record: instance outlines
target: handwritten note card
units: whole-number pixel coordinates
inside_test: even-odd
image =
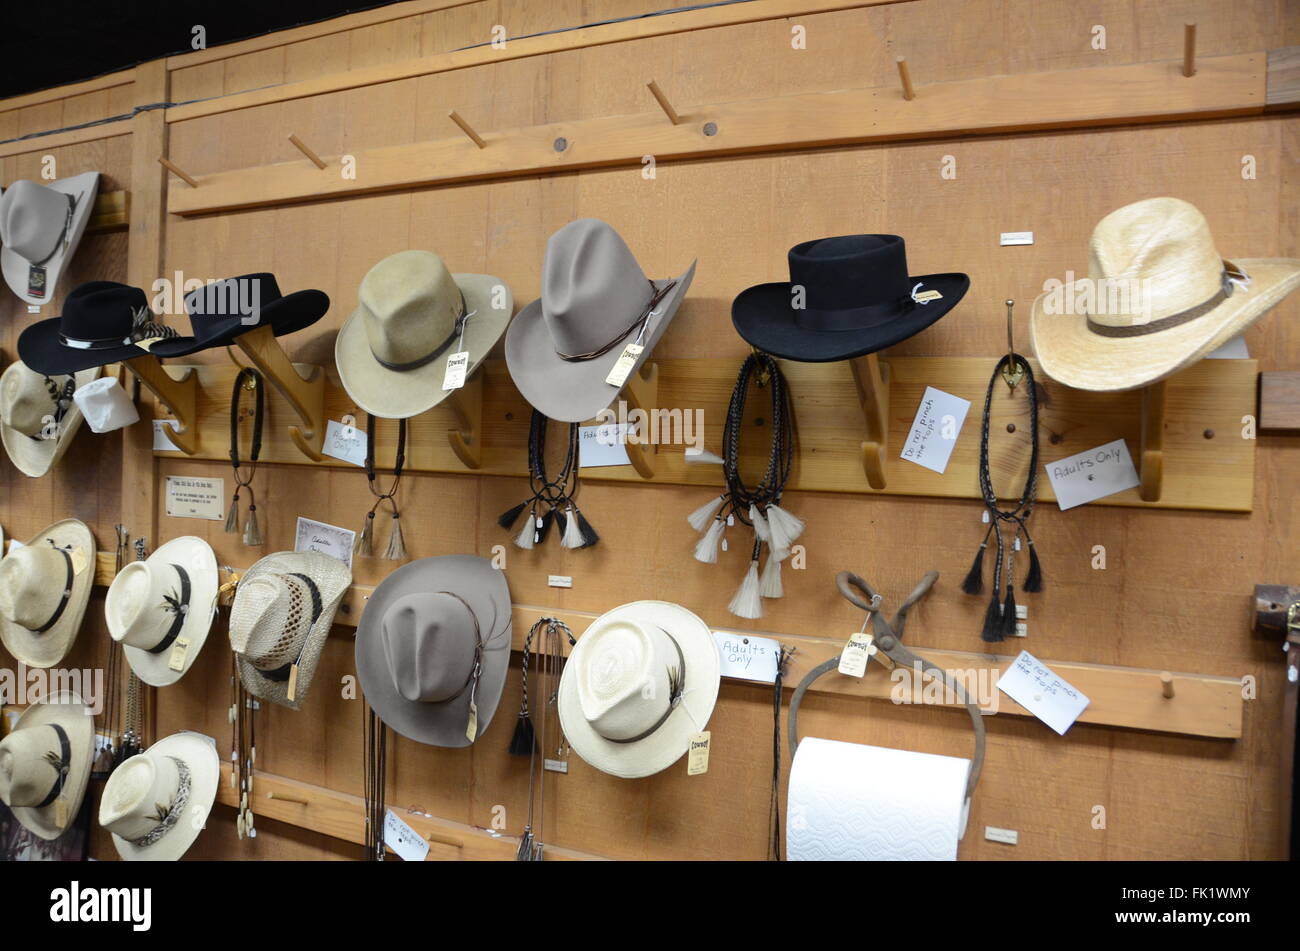
[[[593,426],[584,426],[579,428],[579,463],[581,468],[608,466],[630,465],[625,442],[629,423],[607,423]]]
[[[1021,651],[997,683],[997,687],[1060,735],[1064,735],[1083,711],[1090,704],[1090,699],[1057,675],[1027,651]]]
[[[384,844],[405,861],[425,861],[430,848],[429,843],[390,809],[386,811],[384,826]]]
[[[225,504],[224,479],[209,479],[166,476],[166,512],[167,516],[221,520],[225,518],[224,504]]]
[[[766,683],[775,683],[780,650],[780,643],[774,639],[724,632],[713,632],[719,651],[721,676]]]
[[[295,552],[317,552],[329,555],[351,566],[355,532],[336,526],[302,517],[298,517],[296,527]]]
[[[354,426],[331,419],[327,421],[326,434],[322,448],[322,453],[358,466],[364,466],[367,449],[367,432]]]
[[[1140,480],[1124,440],[1119,440],[1046,464],[1045,468],[1062,511],[1140,485]]]
[[[932,387],[927,387],[899,457],[941,474],[945,471],[958,436],[970,407],[970,402]]]

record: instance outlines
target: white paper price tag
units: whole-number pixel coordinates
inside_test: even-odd
[[[404,861],[424,861],[429,851],[429,843],[391,810],[387,810],[384,823],[384,843],[388,847]]]
[[[469,354],[466,350],[451,354],[448,358],[442,389],[448,391],[463,387],[466,381],[469,359]]]
[[[688,761],[688,775],[692,776],[704,774],[708,771],[711,732],[706,731],[691,735],[689,742]]]
[[[1052,671],[1027,651],[1022,650],[996,684],[998,688],[1060,735],[1064,735],[1090,703],[1090,699]]]
[[[169,669],[175,672],[180,672],[184,670],[185,660],[190,642],[188,638],[182,637],[178,637],[174,643],[169,658]]]
[[[872,635],[865,632],[854,632],[842,651],[838,668],[838,672],[845,675],[860,678],[864,676],[870,657],[876,653],[878,648],[874,645]]]
[[[643,352],[644,346],[632,343],[626,346],[605,380],[607,384],[618,387],[623,386],[635,365],[637,357]]]

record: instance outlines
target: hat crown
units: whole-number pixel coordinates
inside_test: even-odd
[[[69,205],[69,196],[65,193],[29,180],[18,180],[0,196],[0,242],[30,262],[41,261],[50,255],[56,248],[63,232]]]
[[[110,281],[92,281],[77,286],[67,295],[60,318],[60,333],[69,340],[77,341],[121,340],[125,345],[132,342],[132,332],[137,322],[151,319],[148,301],[143,291],[132,286]]]
[[[67,560],[47,541],[43,539],[17,549],[0,560],[0,615],[30,631],[34,631],[46,624],[54,614],[65,592],[67,575]]]
[[[110,636],[115,640],[139,649],[148,650],[161,643],[174,621],[182,592],[176,565],[152,561],[128,563],[118,574],[110,586],[105,603],[105,614]]]
[[[9,427],[32,438],[40,438],[47,419],[54,416],[58,408],[57,402],[50,392],[45,380],[45,376],[34,371],[21,362],[16,362],[8,367],[0,379],[0,419]],[[50,377],[60,393],[69,376]]]
[[[1207,221],[1197,207],[1178,198],[1162,197],[1133,202],[1108,214],[1096,225],[1089,244],[1089,275],[1094,287],[1088,308],[1091,321],[1112,326],[1130,326],[1178,314],[1208,302],[1224,287],[1224,261],[1217,250]]]
[[[566,225],[549,237],[543,266],[541,306],[543,317],[558,353],[578,355],[598,350],[626,332],[643,313],[655,292],[641,267],[620,235],[606,222],[595,219],[580,219]]]
[[[18,729],[0,741],[0,801],[11,807],[35,807],[46,799],[58,780],[62,752],[58,734],[47,725]]]
[[[450,700],[465,689],[472,675],[477,637],[475,621],[468,608],[459,598],[447,593],[420,592],[407,595],[394,601],[385,613],[382,622],[382,640],[386,659],[395,689],[406,701],[434,703]]]
[[[281,298],[281,294],[274,274],[259,272],[210,282],[187,293],[184,299],[185,309],[190,318],[192,330],[197,334],[204,321],[235,316],[245,319],[250,324],[260,323],[261,308]]]
[[[426,358],[451,340],[464,305],[462,292],[440,257],[429,251],[408,250],[387,257],[373,266],[363,279],[359,292],[359,311],[371,353],[383,364],[400,367]]]
[[[805,309],[821,311],[851,310],[875,304],[892,303],[910,300],[911,282],[909,277],[904,238],[891,234],[860,234],[817,239],[796,245],[787,253],[792,289],[803,288]]]
[[[109,777],[102,796],[99,815],[100,824],[116,835],[128,840],[140,839],[160,824],[165,813],[174,806],[180,787],[180,772],[175,759],[145,751],[123,762]]]
[[[291,574],[263,574],[240,585],[230,615],[229,632],[232,648],[259,670],[273,670],[297,660],[312,625],[313,601],[310,589],[304,580]]]
[[[680,677],[680,656],[668,633],[656,625],[638,622],[630,618],[616,618],[586,632],[582,638],[583,650],[577,672],[578,699],[583,716],[600,735],[612,740],[628,740],[643,734],[661,720],[672,702],[672,670]]]

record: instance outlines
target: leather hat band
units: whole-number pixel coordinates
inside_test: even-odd
[[[182,629],[190,608],[191,584],[188,574],[182,566],[172,563],[180,581],[180,593],[178,598],[168,597],[165,602],[165,609],[174,613],[175,616],[168,631],[158,644],[147,650],[152,654],[160,654],[170,647],[179,635]]]

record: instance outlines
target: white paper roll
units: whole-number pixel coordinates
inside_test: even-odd
[[[791,769],[787,816],[787,856],[790,861],[809,860],[956,860],[958,842],[965,828],[964,803],[970,760],[810,737],[800,741]]]

